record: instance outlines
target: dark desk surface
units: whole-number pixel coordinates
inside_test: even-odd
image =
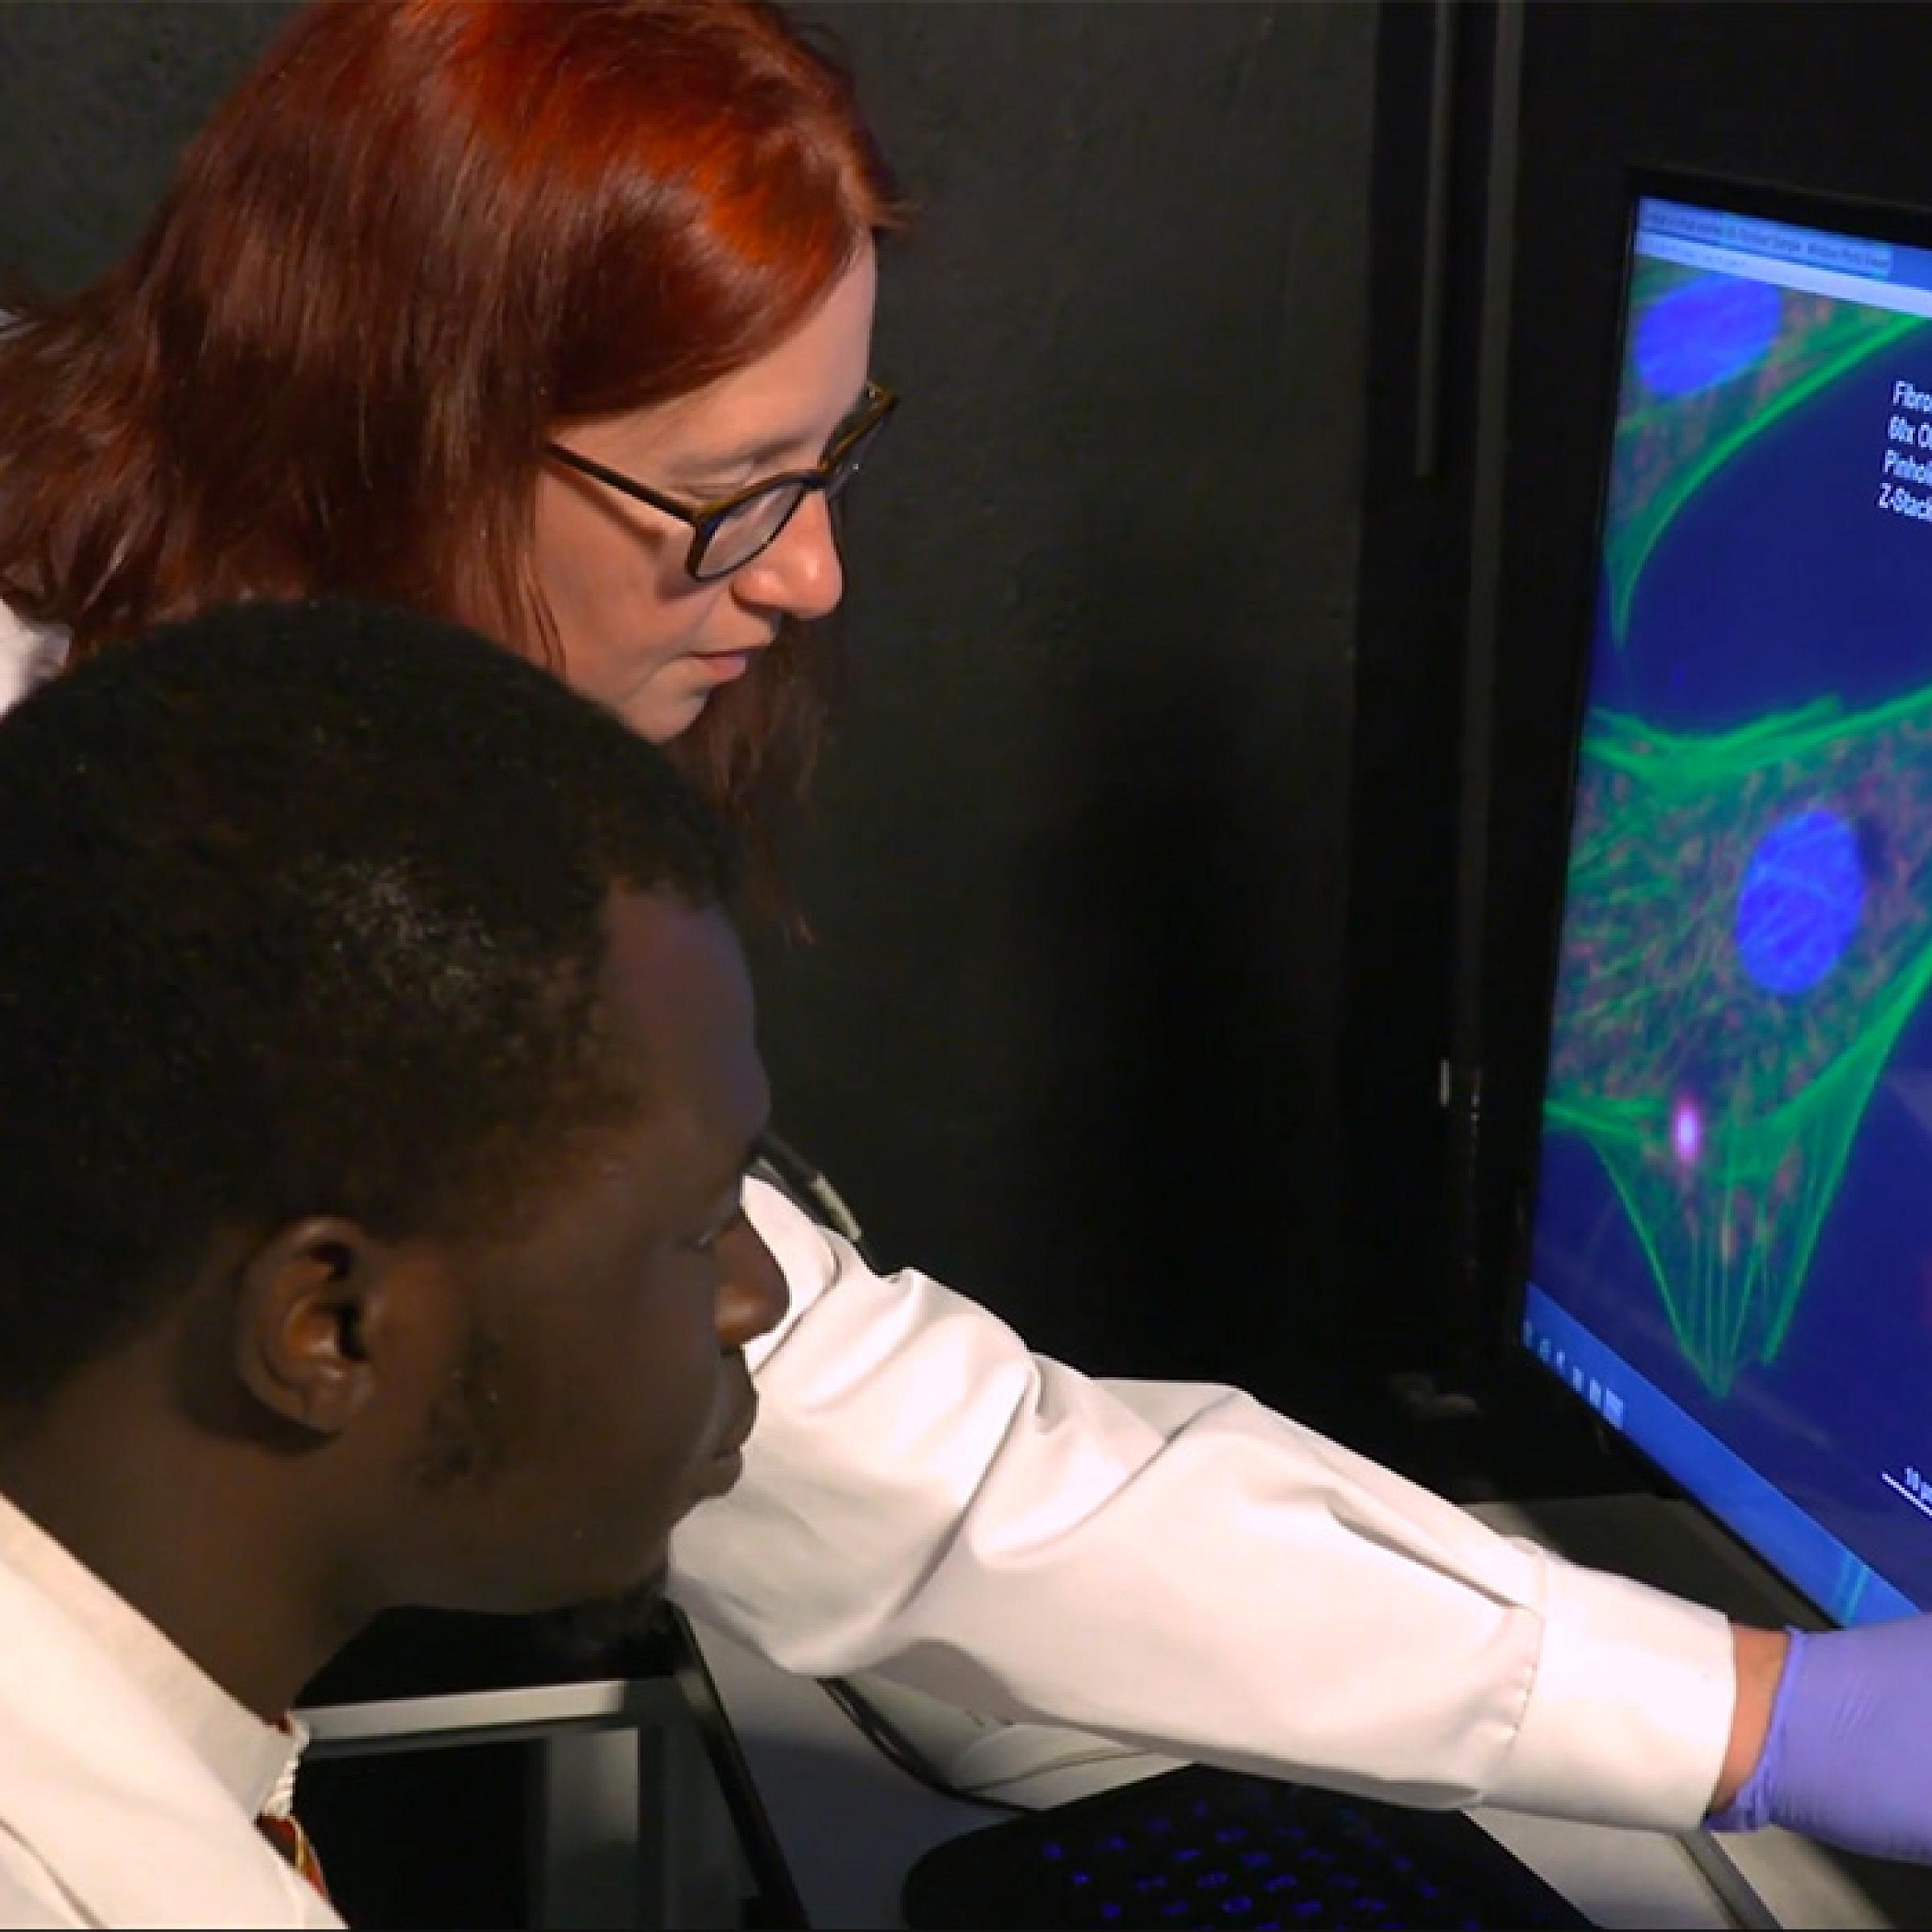
[[[677,1645],[669,1622],[658,1618],[644,1629],[593,1649],[567,1641],[549,1620],[411,1609],[388,1612],[342,1651],[307,1686],[297,1703],[303,1710],[388,1699],[529,1687],[549,1683],[652,1678],[668,1674],[675,1664]]]

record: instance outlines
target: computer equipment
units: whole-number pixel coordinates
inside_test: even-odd
[[[1419,1812],[1282,1781],[1191,1766],[969,1834],[941,1844],[914,1865],[903,1893],[906,1923],[913,1928],[1257,1927],[1331,1928],[1575,1927],[1590,1922],[1478,1826],[1458,1813]]]
[[[650,1613],[613,1616],[601,1630],[591,1621],[412,1609],[389,1612],[342,1651],[305,1690],[298,1711],[312,1732],[298,1794],[301,1815],[322,1851],[334,1897],[354,1924],[449,1927],[490,1925],[731,1923],[747,1927],[804,1927],[805,1908],[701,1650],[682,1612],[661,1601]],[[560,1783],[539,1755],[570,1739],[616,1744],[618,1762],[602,1755]],[[584,1807],[586,1774],[597,1801]]]
[[[1670,176],[1638,176],[1631,198],[1616,398],[1601,448],[1601,502],[1542,1104],[1520,1311],[1521,1346],[1828,1621],[1848,1624],[1932,1606],[1932,221],[1923,216]]]

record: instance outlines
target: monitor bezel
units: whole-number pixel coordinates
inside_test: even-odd
[[[1832,1626],[1836,1618],[1623,1430],[1608,1422],[1568,1381],[1538,1356],[1524,1339],[1537,1216],[1542,1186],[1543,1122],[1584,729],[1594,658],[1599,583],[1618,411],[1629,328],[1629,300],[1639,206],[1645,198],[1673,200],[1725,213],[1932,250],[1932,207],[1808,189],[1788,184],[1641,162],[1625,167],[1616,243],[1621,254],[1614,297],[1616,322],[1607,367],[1597,373],[1600,402],[1592,445],[1596,469],[1587,567],[1581,574],[1571,630],[1563,796],[1563,862],[1549,894],[1542,933],[1542,1001],[1529,1061],[1534,1088],[1526,1150],[1519,1150],[1521,1212],[1512,1217],[1501,1344],[1508,1360],[1525,1364],[1538,1389],[1559,1391],[1562,1407],[1589,1422],[1665,1490],[1686,1501],[1816,1628]]]

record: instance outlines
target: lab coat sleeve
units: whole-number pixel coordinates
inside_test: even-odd
[[[76,1901],[60,1889],[40,1860],[12,1833],[0,1825],[0,1928],[84,1927],[92,1922]]]
[[[1442,1806],[1479,1802],[1676,1831],[1695,1824],[1711,1798],[1736,1694],[1728,1626],[1722,1616],[1625,1579],[1579,1568],[1491,1530],[1453,1505],[1223,1386],[1095,1381],[1036,1354],[993,1314],[914,1270],[881,1277],[773,1189],[753,1183],[747,1210],[786,1272],[793,1301],[784,1323],[753,1352],[762,1410],[738,1487],[688,1517],[672,1541],[673,1596],[789,1670],[819,1677],[870,1669],[989,1715],[1071,1724],[1168,1753]]]

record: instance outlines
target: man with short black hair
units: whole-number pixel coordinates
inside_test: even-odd
[[[734,871],[725,837],[651,746],[541,671],[465,633],[415,616],[316,604],[222,611],[80,666],[0,723],[0,1924],[336,1924],[292,1823],[256,1829],[297,1748],[283,1713],[331,1653],[390,1604],[525,1612],[627,1596],[655,1575],[677,1517],[733,1480],[754,1406],[741,1351],[783,1315],[783,1281],[741,1217],[741,1183],[768,1108],[742,958],[725,913]]]

